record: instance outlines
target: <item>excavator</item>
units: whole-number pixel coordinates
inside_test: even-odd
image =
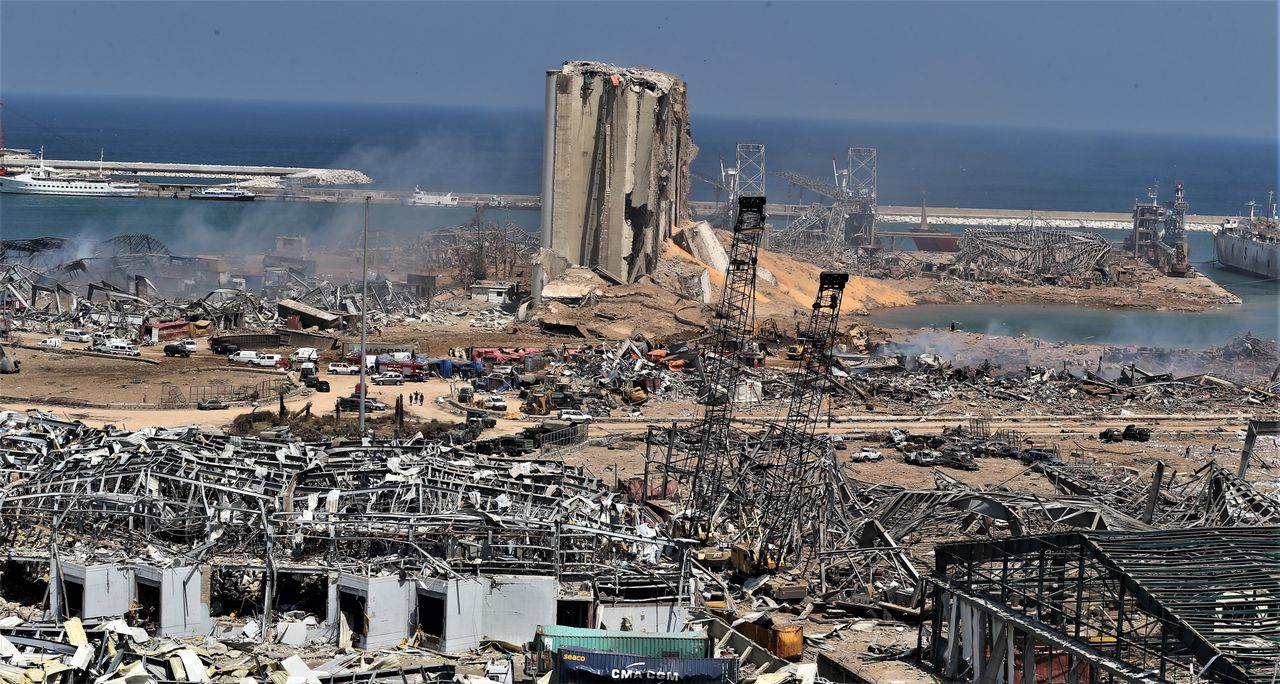
[[[754,331],[754,336],[757,341],[771,343],[777,343],[783,341],[782,329],[778,322],[775,318],[771,317],[765,319],[757,324]]]

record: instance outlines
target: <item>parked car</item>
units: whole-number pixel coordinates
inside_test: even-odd
[[[283,358],[277,354],[259,354],[253,362],[254,365],[273,368],[278,366]]]
[[[590,422],[593,420],[593,416],[580,410],[570,409],[563,409],[558,412],[558,416],[560,420],[567,420],[573,423]]]
[[[165,345],[163,349],[164,354],[169,357],[189,357],[191,353],[182,343],[171,343]]]
[[[304,386],[311,388],[315,388],[320,381],[318,377],[313,374],[309,375],[305,375],[301,376],[301,380]]]
[[[883,460],[883,454],[879,451],[870,447],[863,446],[859,451],[851,453],[850,457],[850,461],[855,463],[866,462],[877,462]]]
[[[189,338],[187,338],[180,341],[179,344],[190,353],[196,353],[198,350],[198,346],[196,340]]]
[[[327,369],[328,373],[336,375],[358,375],[360,366],[344,362],[334,362],[327,365]]]
[[[63,338],[52,337],[51,338],[47,338],[39,342],[39,346],[49,348],[61,348],[63,345]]]
[[[474,396],[474,388],[470,386],[463,386],[458,391],[458,401],[462,403],[467,404],[471,402]]]
[[[331,391],[330,384],[327,380],[317,380],[314,389],[318,392],[327,393]]]
[[[503,411],[507,410],[507,405],[503,397],[496,395],[491,395],[486,397],[483,404],[484,408],[491,410]]]
[[[341,397],[336,401],[335,406],[336,410],[349,411],[358,411],[360,407],[360,398],[357,396],[350,396],[346,397]],[[366,411],[376,411],[385,410],[388,408],[386,404],[378,400],[367,397],[365,399],[365,407]]]
[[[215,354],[231,355],[242,350],[237,345],[223,342],[215,343],[211,343],[211,349]]]
[[[397,372],[386,372],[374,376],[372,379],[373,384],[378,385],[404,385],[404,376]]]
[[[205,399],[197,402],[197,410],[224,410],[229,408],[229,404],[220,400],[214,399]]]
[[[313,377],[317,376],[317,369],[315,364],[311,362],[303,362],[299,367],[299,374],[301,378]]]
[[[250,350],[237,350],[228,356],[229,361],[245,363],[255,363],[259,356],[258,352]]]
[[[79,329],[67,329],[63,331],[62,336],[64,340],[74,342],[91,342],[92,338],[90,335]]]

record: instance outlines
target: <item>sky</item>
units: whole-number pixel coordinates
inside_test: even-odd
[[[673,71],[687,81],[694,112],[718,115],[945,123],[1277,138],[1277,2],[1034,2],[789,2],[466,2],[43,2],[0,0],[0,95],[14,93],[390,103],[539,109],[543,103],[543,73],[567,60],[590,59]]]

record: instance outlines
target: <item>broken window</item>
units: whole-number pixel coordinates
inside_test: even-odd
[[[423,591],[419,591],[417,595],[416,618],[417,627],[420,632],[430,638],[434,639],[438,648],[441,644],[445,631],[447,605],[445,596],[441,594],[436,594]]]
[[[63,594],[62,607],[63,613],[68,617],[83,617],[84,607],[84,584],[77,580],[63,578],[62,583],[62,596]]]
[[[591,601],[569,600],[558,600],[557,604],[556,625],[586,628],[592,627],[591,620],[592,605]]]
[[[7,560],[0,567],[0,597],[6,601],[28,606],[42,605],[45,601],[48,590],[48,579],[43,570],[43,565],[29,561]]]
[[[139,577],[135,583],[135,599],[132,611],[138,624],[154,625],[159,623],[161,602],[161,588],[159,582]]]
[[[211,576],[210,615],[214,617],[228,617],[258,615],[262,614],[265,598],[264,572],[234,568],[215,567]]]
[[[316,618],[322,623],[328,615],[328,581],[324,575],[312,573],[281,572],[277,574],[274,607],[279,612],[301,611]]]
[[[341,646],[349,639],[351,646],[355,648],[363,648],[368,631],[367,614],[367,598],[354,593],[340,590],[339,595],[340,627],[340,634],[339,641]]]

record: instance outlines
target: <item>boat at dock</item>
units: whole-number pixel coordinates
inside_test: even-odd
[[[405,200],[405,204],[411,206],[455,207],[459,203],[458,197],[450,193],[434,193],[422,191],[416,187],[413,196]]]
[[[207,186],[199,190],[194,190],[189,194],[189,199],[196,200],[227,201],[252,201],[256,200],[256,194],[250,191],[242,189],[237,183],[223,186]]]
[[[0,175],[0,192],[14,194],[107,197],[136,197],[139,192],[139,184],[114,180],[100,169],[97,173],[66,173],[45,164],[43,150],[41,148],[38,166],[14,175]]]
[[[956,252],[960,251],[959,242],[959,236],[947,236],[938,231],[932,230],[928,221],[928,213],[925,193],[921,192],[921,218],[918,226],[912,228],[911,233],[919,233],[911,236],[917,247],[920,251],[931,252]]]
[[[1214,238],[1217,262],[1225,268],[1268,279],[1280,279],[1280,220],[1277,216],[1275,192],[1271,191],[1268,196],[1267,211],[1261,215],[1257,214],[1255,201],[1249,203],[1249,217],[1228,218],[1215,233]]]

